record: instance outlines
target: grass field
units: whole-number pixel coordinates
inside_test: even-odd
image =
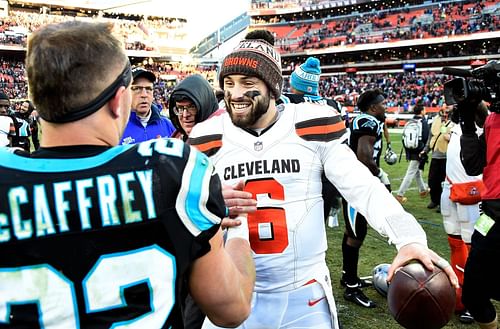
[[[331,272],[332,282],[340,320],[344,329],[386,329],[401,328],[398,323],[394,320],[389,312],[385,298],[380,295],[372,287],[364,289],[365,294],[377,303],[377,307],[373,309],[366,309],[344,300],[343,295],[344,290],[339,282],[341,274],[342,262],[341,243],[344,229],[343,217],[339,215],[339,227],[327,228],[327,233],[329,248],[327,255],[327,262]],[[443,228],[441,215],[434,210],[430,210],[426,207],[429,201],[429,197],[423,198],[419,196],[415,182],[405,194],[409,201],[403,207],[409,212],[413,214],[427,233],[429,247],[445,258],[449,259],[449,250],[446,233]],[[359,276],[366,276],[371,275],[372,269],[378,264],[391,262],[396,253],[394,245],[388,245],[387,240],[369,227],[368,235],[360,251]],[[393,192],[398,189],[406,170],[408,164],[404,158],[394,165],[390,166],[381,158],[381,166],[389,175]],[[477,328],[477,324],[466,325],[459,322],[455,315],[444,328]],[[391,132],[391,142],[393,149],[399,156],[401,148],[400,135]],[[425,168],[424,175],[426,182],[429,164]],[[496,303],[498,312],[500,304]]]

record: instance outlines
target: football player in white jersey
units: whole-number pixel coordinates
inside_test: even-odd
[[[412,259],[418,259],[431,269],[440,262],[456,287],[457,279],[450,266],[434,252],[427,248],[425,233],[412,215],[408,214],[375,176],[371,174],[344,142],[347,136],[344,123],[339,113],[330,107],[317,104],[288,104],[277,107],[275,102],[281,94],[282,80],[280,57],[273,47],[274,39],[268,31],[258,30],[249,33],[223,61],[219,78],[220,85],[225,91],[226,111],[194,126],[188,141],[210,156],[222,181],[228,185],[245,179],[245,190],[251,192],[257,201],[257,211],[248,215],[248,228],[257,274],[250,316],[239,328],[339,328],[338,320],[325,255],[327,244],[324,224],[321,176],[323,172],[349,202],[365,216],[370,225],[397,247],[398,253],[389,270],[388,280],[392,279],[395,270]],[[203,328],[214,328],[207,319]]]

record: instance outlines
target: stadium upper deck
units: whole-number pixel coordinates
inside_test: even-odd
[[[277,39],[276,44],[281,48],[283,68],[286,74],[291,72],[295,64],[303,62],[306,57],[313,55],[321,60],[324,74],[338,74],[342,73],[403,71],[403,65],[410,70],[440,70],[442,66],[455,66],[470,67],[471,63],[479,59],[481,63],[489,59],[498,58],[500,43],[500,3],[493,1],[436,1],[432,2],[414,1],[379,1],[369,2],[361,0],[341,1],[262,1],[254,0],[250,13],[252,22],[250,29],[265,28],[273,31]]]

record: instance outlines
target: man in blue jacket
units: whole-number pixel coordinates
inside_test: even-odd
[[[170,120],[166,117],[162,116],[157,106],[153,104],[154,94],[154,84],[156,80],[154,73],[145,69],[140,67],[135,67],[132,72],[133,76],[133,82],[131,87],[132,95],[132,109],[129,120],[122,137],[120,144],[133,144],[152,139],[171,136],[175,129]]]

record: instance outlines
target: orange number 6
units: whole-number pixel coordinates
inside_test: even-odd
[[[257,211],[248,215],[249,236],[250,244],[253,251],[257,254],[262,254],[279,253],[283,252],[289,243],[285,209],[278,207],[258,207]],[[282,185],[272,178],[252,180],[247,181],[244,190],[252,193],[253,198],[257,199],[257,194],[267,194],[270,199],[280,200],[284,200],[284,189]]]

